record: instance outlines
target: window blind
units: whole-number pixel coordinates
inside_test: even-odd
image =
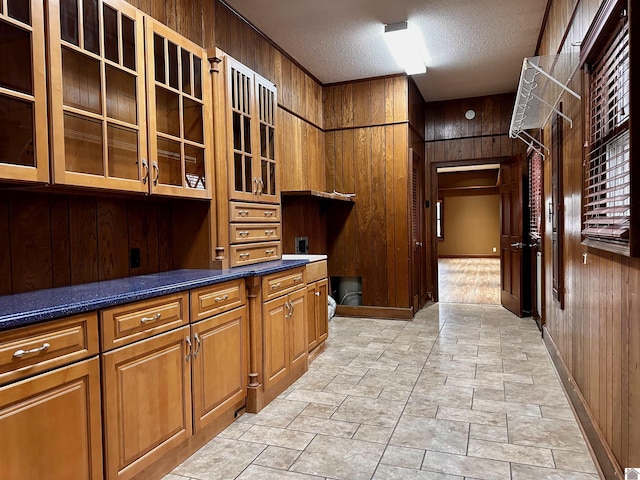
[[[628,17],[624,16],[621,20],[619,27],[601,56],[592,66],[589,76],[589,153],[585,163],[585,182],[583,235],[591,238],[628,243],[631,213],[630,180],[629,89],[630,91],[629,74],[630,66]]]

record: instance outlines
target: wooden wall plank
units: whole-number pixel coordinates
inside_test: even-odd
[[[129,276],[129,259],[127,230],[120,227],[127,223],[127,210],[125,201],[108,199],[100,199],[97,203],[97,227],[98,249],[98,274],[100,280],[105,280]]]
[[[159,272],[159,241],[160,235],[158,231],[158,220],[159,210],[157,205],[153,203],[147,203],[145,209],[146,231],[147,236],[146,247],[146,273],[155,273]]]
[[[355,130],[354,141],[355,182],[354,189],[358,202],[355,209],[355,241],[352,245],[353,249],[349,252],[355,256],[355,271],[358,275],[363,276],[362,289],[362,301],[364,305],[375,305],[373,284],[375,276],[372,259],[370,249],[372,238],[372,207],[371,188],[372,178],[370,177],[371,167],[371,129],[359,128]],[[365,276],[365,272],[370,274]]]
[[[410,260],[409,241],[409,195],[409,180],[408,139],[408,126],[404,124],[394,125],[394,210],[396,217],[395,227],[396,231],[396,300],[393,306],[401,307],[410,305],[410,271],[409,264]]]
[[[159,271],[166,271],[174,269],[173,254],[172,218],[172,210],[171,203],[167,202],[158,204],[158,228],[157,232],[158,240],[158,267]]]
[[[135,248],[140,250],[140,267],[135,268],[131,268],[128,263],[127,267],[130,271],[130,275],[134,276],[149,273],[148,262],[148,239],[149,235],[147,229],[146,218],[147,209],[144,202],[136,202],[132,201],[127,204],[126,215],[123,220],[128,224],[128,239],[127,243],[129,252]]]
[[[386,254],[388,286],[388,305],[395,305],[397,288],[396,281],[396,271],[397,267],[396,258],[396,229],[397,213],[394,209],[395,205],[396,187],[394,180],[394,171],[395,167],[394,154],[395,150],[394,143],[396,139],[394,135],[394,126],[384,126],[385,134],[385,157],[384,161],[385,167],[385,200],[387,220],[385,227],[387,252]]]
[[[75,284],[99,281],[98,254],[97,215],[97,207],[95,197],[82,198],[74,197],[69,199],[69,212],[70,246],[71,283]]]
[[[51,224],[52,271],[52,287],[66,286],[71,284],[70,246],[69,235],[69,208],[67,196],[57,196],[51,195],[49,201]]]
[[[0,193],[0,295],[7,295],[12,293],[11,243],[9,225],[9,196],[5,193]]]
[[[375,261],[376,273],[373,277],[373,305],[380,306],[388,306],[388,280],[386,259],[387,255],[387,238],[386,231],[387,227],[386,186],[388,181],[385,170],[386,148],[385,127],[374,127],[372,131],[371,146],[371,189],[372,211],[371,240],[368,245],[374,248],[368,252]]]

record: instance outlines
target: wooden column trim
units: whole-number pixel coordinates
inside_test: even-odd
[[[249,311],[249,369],[246,407],[248,412],[257,413],[264,405],[264,395],[263,387],[260,376],[263,370],[262,308],[261,289],[261,277],[246,277],[247,296]]]

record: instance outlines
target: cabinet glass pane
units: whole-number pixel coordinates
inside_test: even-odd
[[[84,173],[98,175],[104,175],[103,166],[103,152],[102,123],[94,120],[68,113],[64,114],[65,150],[65,167],[67,171]]]
[[[251,131],[250,118],[246,117],[244,117],[244,139],[243,137],[244,145],[244,150],[247,154],[252,152],[251,147]]]
[[[0,86],[16,91],[31,94],[32,90],[31,38],[31,33],[1,20],[0,21]]]
[[[275,158],[274,151],[275,140],[274,136],[275,130],[273,127],[268,127],[269,141],[268,139],[269,153],[268,158],[272,160],[276,159]]]
[[[268,174],[268,162],[262,159],[261,164],[261,178],[264,183],[263,189],[263,193],[271,193],[267,190],[269,189]]]
[[[154,34],[154,56],[155,78],[156,81],[162,83],[166,83],[165,62],[165,51],[164,47],[165,43],[163,38],[156,34]]]
[[[124,15],[121,16],[122,29],[122,55],[123,57],[122,62],[125,67],[135,70],[136,68],[136,62],[135,25],[135,21]]]
[[[108,125],[107,129],[108,145],[108,173],[110,177],[122,178],[135,180],[139,180],[138,155],[138,138],[136,130],[126,129],[118,126]]]
[[[33,105],[29,102],[11,98],[0,94],[0,163],[6,164],[30,166],[36,166],[36,161],[34,156],[33,135]]]
[[[158,138],[158,150],[157,154],[159,170],[159,178],[158,183],[167,185],[182,186],[181,163],[181,157],[180,144],[174,141]]]
[[[262,158],[267,156],[267,127],[264,123],[260,123],[260,150]]]
[[[252,157],[245,156],[244,161],[245,159],[245,192],[253,192],[253,184],[252,161]]]
[[[193,95],[198,99],[202,99],[202,76],[201,59],[193,55],[193,67],[194,87],[194,91]]]
[[[184,146],[185,157],[185,178],[186,184],[189,188],[198,189],[205,189],[205,186],[204,149],[187,145]]]
[[[276,178],[275,163],[271,162],[270,161],[269,168],[270,172],[269,181],[269,194],[271,195],[275,195],[276,193]]]
[[[180,137],[179,95],[162,87],[156,86],[156,113],[157,131],[168,134],[173,136]]]
[[[106,102],[107,116],[132,124],[137,124],[136,78],[136,77],[118,68],[107,65],[105,66],[106,82]]]
[[[199,143],[203,143],[203,117],[202,113],[203,105],[188,98],[184,97],[183,100],[183,104],[184,138]]]
[[[118,16],[117,11],[106,5],[104,5],[103,14],[103,23],[104,39],[105,57],[110,60],[116,63],[119,63],[118,43]]]
[[[241,115],[237,112],[233,112],[233,142],[235,150],[242,150],[241,126]]]
[[[186,50],[182,49],[181,52],[182,57],[181,60],[182,82],[182,91],[187,94],[191,95],[191,64],[190,60],[191,54]]]
[[[8,0],[7,11],[8,9],[8,16],[29,25],[31,24],[30,13],[30,0]]]
[[[77,46],[79,45],[79,37],[78,33],[79,17],[78,5],[77,0],[60,0],[60,19],[61,39]]]
[[[172,42],[168,42],[168,59],[169,81],[169,86],[170,86],[176,89],[179,89],[178,78],[179,71],[178,66],[178,49],[177,45],[173,44]]]
[[[100,62],[97,60],[70,49],[62,47],[63,83],[63,101],[64,105],[73,107],[99,114],[102,112],[100,87],[101,83],[100,70]]]
[[[89,51],[96,54],[100,54],[99,39],[98,14],[98,9],[97,0],[83,0],[83,19],[84,41],[84,48]]]
[[[239,153],[234,153],[234,169],[235,191],[243,191],[243,173],[242,169],[243,163],[243,156]]]

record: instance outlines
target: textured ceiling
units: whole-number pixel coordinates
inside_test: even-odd
[[[426,102],[503,93],[516,90],[523,58],[534,54],[547,0],[224,0],[233,8],[263,32],[300,64],[324,84],[388,75],[401,72],[389,52],[383,38],[384,24],[407,20],[421,30],[429,55],[427,74],[413,76]]]

